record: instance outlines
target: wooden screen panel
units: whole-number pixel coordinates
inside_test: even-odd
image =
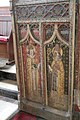
[[[27,67],[26,65],[27,69],[27,79],[26,83],[27,87],[27,99],[34,101],[40,102],[41,104],[42,101],[42,97],[41,99],[42,95],[41,90],[42,92],[41,85],[41,65],[40,61],[41,63],[40,58],[40,45],[37,44],[31,40],[31,37],[29,40],[29,43],[27,43],[27,65],[26,63]]]
[[[25,86],[24,91],[24,96],[25,96],[27,100],[34,101],[40,103],[42,103],[42,88],[41,83],[42,85],[41,80],[41,60],[40,56],[41,52],[41,47],[39,43],[36,42],[39,42],[39,31],[38,27],[39,27],[38,23],[36,24],[37,23],[31,24],[31,23],[29,24],[20,24],[18,25],[19,29],[19,40],[21,48],[21,56],[19,56],[22,60],[22,67],[23,75],[22,77],[24,78],[22,78],[24,82],[23,81],[23,86]]]
[[[26,0],[23,0],[24,4],[22,4],[21,0],[17,1],[13,1],[13,8],[15,11],[13,16],[15,16],[15,25],[17,32],[17,43],[21,48],[22,59],[18,58],[22,60],[19,64],[22,64],[22,69],[23,75],[21,72],[20,74],[21,80],[23,84],[20,83],[22,94],[24,91],[24,94],[23,99],[21,95],[20,107],[21,109],[33,114],[35,114],[51,120],[55,119],[60,120],[64,119],[69,120],[67,119],[72,119],[73,96],[73,90],[74,70],[74,47],[75,33],[74,35],[75,29],[75,15],[73,11],[75,10],[75,1],[65,0],[67,1],[59,0],[49,1],[43,0],[45,1],[34,0],[30,2]],[[39,55],[38,60],[41,66],[40,70],[41,84],[41,95],[38,90],[34,91],[34,86],[35,78],[32,73],[36,70],[35,69],[34,65],[36,66],[37,65],[31,63],[31,60],[30,55],[33,59],[33,63],[36,62],[36,57],[32,57],[32,56],[36,56]],[[20,24],[26,24],[22,27],[24,28],[19,33],[19,28],[16,26]],[[23,54],[23,51],[25,51],[25,54]],[[20,35],[22,32],[23,36]],[[34,52],[38,51],[36,54]],[[25,45],[25,49],[23,49],[24,47]],[[31,53],[31,55],[27,54]],[[28,49],[31,48],[30,50]],[[29,53],[27,52],[30,51]],[[39,71],[39,66],[38,69]]]
[[[46,59],[46,63],[45,61],[46,65],[45,64],[46,68],[46,73],[45,77],[46,75],[47,87],[47,94],[48,92],[47,97],[48,105],[51,107],[55,108],[59,110],[68,110],[68,96],[69,84],[68,86],[69,80],[69,36],[68,38],[69,34],[69,22],[67,25],[66,29],[64,28],[65,24],[66,23],[45,23],[43,24],[44,30],[43,34],[45,49],[45,54],[44,52]],[[61,28],[61,30],[59,29],[61,25],[63,26],[63,31]],[[51,33],[53,34],[49,34],[49,32]],[[56,30],[57,27],[57,32]],[[60,34],[63,33],[62,35]],[[63,37],[64,34],[64,38]],[[64,30],[64,33],[63,32]]]

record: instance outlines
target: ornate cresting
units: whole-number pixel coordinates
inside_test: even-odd
[[[38,1],[40,0],[12,0],[12,5],[13,15],[12,15],[14,19],[13,22],[14,23],[15,41],[17,49],[18,54],[17,57],[18,61],[17,61],[19,72],[18,76],[19,75],[18,79],[19,79],[20,101],[20,109],[28,112],[34,114],[38,115],[47,119],[50,120],[56,119],[57,120],[72,120],[73,95],[74,73],[74,56],[75,28],[75,9],[76,1],[74,0],[44,0]]]

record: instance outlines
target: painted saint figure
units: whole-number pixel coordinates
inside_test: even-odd
[[[63,52],[59,44],[56,44],[54,48],[52,49],[53,59],[53,60],[50,67],[50,65],[48,66],[49,68],[50,73],[51,71],[52,79],[52,83],[51,81],[52,85],[51,83],[52,87],[51,85],[51,91],[56,91],[60,97],[61,96],[64,95],[64,68],[62,60],[62,56]]]
[[[28,73],[30,84],[31,85],[29,85],[31,90],[34,91],[38,91],[39,84],[38,86],[39,82],[39,75],[40,63],[37,61],[36,54],[35,46],[30,44],[27,46],[27,68],[29,72]]]
[[[36,78],[37,80],[36,76],[37,72],[37,68],[35,62],[35,49],[33,45],[29,45],[28,48],[27,52],[28,50],[27,58],[27,62],[30,66],[30,73],[28,73],[32,75],[30,75],[31,81],[30,80],[31,84],[31,88],[32,90],[36,90],[37,86],[37,85],[36,81],[37,82]]]

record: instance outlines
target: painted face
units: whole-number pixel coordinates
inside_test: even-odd
[[[30,51],[30,55],[33,56],[34,54],[34,50],[32,48]]]
[[[58,51],[60,50],[59,44],[56,44],[55,46],[55,50]]]

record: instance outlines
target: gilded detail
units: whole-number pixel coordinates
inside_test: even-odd
[[[58,96],[64,95],[64,69],[61,56],[62,56],[63,52],[59,45],[60,44],[56,44],[54,48],[52,50],[53,57],[53,61],[52,62],[50,67],[49,65],[49,70],[51,71],[52,77],[52,81],[51,92],[52,90],[57,92],[58,94]]]
[[[26,82],[27,86],[26,90],[27,88],[27,98],[33,101],[35,101],[33,100],[41,102],[42,101],[41,98],[41,76],[40,71],[41,73],[40,69],[41,71],[40,57],[39,52],[40,54],[40,46],[34,42],[33,42],[31,38],[29,38],[27,42],[27,47],[26,45],[27,49],[27,55],[26,53],[27,58],[27,62],[26,60],[27,64],[26,62],[27,67],[26,65],[27,71],[27,81]]]
[[[51,106],[58,109],[62,109],[66,110],[67,108],[68,100],[67,102],[68,96],[68,88],[69,72],[69,47],[65,44],[63,43],[65,42],[60,41],[59,38],[55,37],[57,38],[53,39],[49,44],[48,42],[45,48],[46,50],[46,71],[47,79],[47,83],[48,87],[47,85],[48,97],[48,102],[49,106]]]

